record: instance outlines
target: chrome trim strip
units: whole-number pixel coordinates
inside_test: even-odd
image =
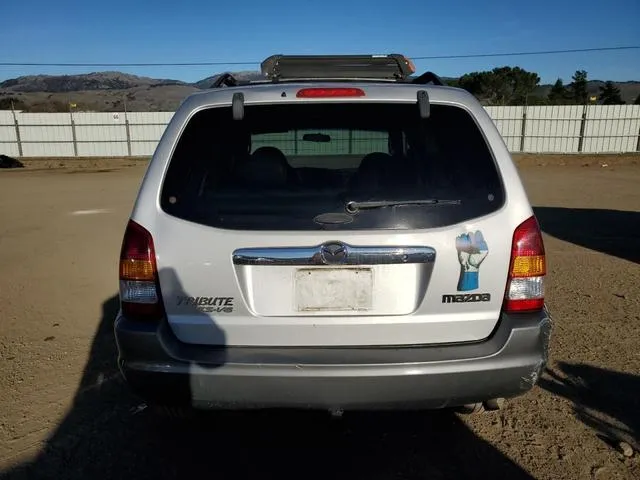
[[[436,252],[433,248],[422,246],[352,246],[338,242],[329,242],[315,247],[295,247],[251,248],[239,249],[233,252],[233,264],[238,265],[271,265],[278,266],[367,265],[409,264],[432,263],[435,259]]]

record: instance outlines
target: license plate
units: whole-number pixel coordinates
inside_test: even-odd
[[[372,308],[372,298],[373,276],[371,269],[355,268],[348,268],[344,269],[300,269],[295,272],[295,298],[297,310],[302,312],[325,311],[357,311],[368,310]]]

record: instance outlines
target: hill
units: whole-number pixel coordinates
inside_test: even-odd
[[[239,80],[246,81],[263,79],[264,78],[260,72],[254,71],[242,71],[240,72],[234,72],[233,75]],[[217,74],[198,81],[193,84],[196,87],[202,89],[208,89],[221,74]]]
[[[141,87],[153,87],[173,85],[188,85],[178,80],[157,79],[116,72],[95,72],[90,74],[72,75],[62,75],[58,76],[46,75],[25,76],[0,82],[0,88],[18,92],[47,92],[54,93],[99,90],[120,90]]]
[[[173,79],[157,79],[116,72],[97,72],[88,74],[55,76],[47,75],[25,76],[0,82],[0,108],[9,108],[12,99],[16,108],[31,111],[68,111],[70,103],[76,104],[78,110],[93,111],[122,111],[125,107],[131,111],[174,111],[182,100],[191,93],[200,90],[195,85]]]
[[[210,87],[219,74],[208,77],[193,83],[189,83],[170,79],[158,79],[127,74],[120,72],[96,72],[87,74],[54,76],[50,75],[41,75],[25,76],[0,82],[0,109],[10,109],[12,101],[16,109],[30,111],[69,111],[69,104],[75,104],[77,110],[92,111],[121,111],[125,109],[132,111],[173,111],[178,107],[182,100],[192,93]],[[632,103],[640,93],[640,82],[636,81],[616,82],[626,103]],[[252,80],[261,78],[260,72],[242,71],[233,74],[242,80]],[[590,94],[598,94],[600,86],[604,85],[603,81],[593,80],[588,82],[588,90]],[[545,98],[552,85],[541,85],[534,90],[534,94]]]

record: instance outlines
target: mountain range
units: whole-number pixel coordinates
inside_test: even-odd
[[[92,111],[121,111],[125,108],[129,111],[174,111],[185,97],[194,92],[209,88],[219,75],[214,75],[192,83],[169,79],[158,79],[108,71],[74,75],[40,75],[24,76],[0,82],[0,109],[10,109],[12,103],[17,110],[40,111],[68,111],[70,104],[75,104],[77,110]],[[631,104],[640,93],[640,82],[615,82],[621,91],[623,100]],[[249,80],[261,78],[260,72],[244,71],[233,74],[240,79]],[[599,88],[604,82],[595,80],[588,83],[589,94],[597,93]],[[551,85],[541,85],[535,90],[534,95],[546,96]]]

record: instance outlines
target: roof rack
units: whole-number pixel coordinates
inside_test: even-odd
[[[322,56],[306,56],[272,55],[261,63],[262,74],[273,81],[288,79],[331,78],[336,79],[363,79],[404,80],[415,71],[411,62],[402,55],[396,54],[388,55],[344,55]]]
[[[261,65],[261,70],[265,80],[239,80],[230,73],[223,73],[214,81],[210,88],[230,87],[251,84],[296,81],[312,81],[323,80],[328,81],[351,80],[400,82],[424,85],[430,84],[437,85],[444,85],[443,81],[433,72],[426,72],[416,77],[411,76],[415,70],[412,62],[404,56],[399,54],[387,55],[364,55],[300,56],[274,55],[264,60]]]
[[[238,86],[240,83],[231,73],[227,72],[219,75],[213,83],[211,84],[209,88],[219,88],[225,86],[229,87]]]
[[[430,83],[434,85],[442,86],[445,85],[444,81],[437,75],[433,72],[427,71],[419,76],[411,79],[411,83],[425,85]]]

